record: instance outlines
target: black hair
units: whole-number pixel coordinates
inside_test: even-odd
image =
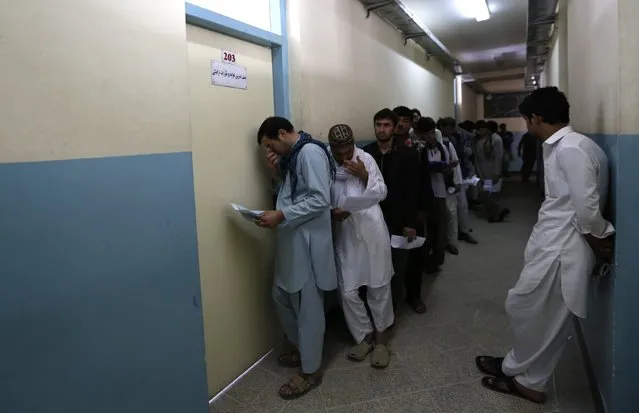
[[[487,122],[484,120],[480,120],[475,123],[475,128],[478,129],[488,128]]]
[[[505,123],[501,123],[499,126],[500,128],[503,127],[505,128],[507,125]]]
[[[422,133],[427,133],[433,131],[436,127],[436,123],[432,118],[428,117],[421,117],[414,126],[415,132]]]
[[[379,111],[374,115],[373,122],[375,122],[381,119],[387,119],[391,120],[394,126],[397,125],[398,121],[398,117],[397,116],[392,110],[388,108],[385,108]]]
[[[420,110],[416,109],[418,108],[413,108],[411,111],[413,116],[416,115],[418,115],[420,117],[422,116]]]
[[[453,129],[456,125],[456,120],[450,117],[446,117],[446,118],[441,119],[441,126],[442,128],[447,127],[453,127]]]
[[[530,118],[534,115],[540,116],[543,120],[543,122],[551,125],[564,124],[570,123],[570,105],[565,94],[556,87],[546,87],[537,89],[527,96],[519,106],[519,112],[525,117]]]
[[[493,121],[489,121],[485,124],[487,124],[487,126],[491,132],[491,133],[495,133],[497,132],[499,127],[498,126],[497,122]]]
[[[397,117],[405,117],[412,118],[413,116],[413,112],[408,107],[404,106],[399,106],[395,108],[394,107],[393,111]]]
[[[275,140],[279,139],[278,131],[284,130],[289,133],[294,132],[294,127],[291,122],[287,119],[282,117],[275,117],[269,117],[263,121],[257,133],[257,141],[258,145],[261,145],[263,137]]]

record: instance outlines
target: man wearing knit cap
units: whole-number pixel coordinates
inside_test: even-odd
[[[348,327],[356,343],[348,353],[348,359],[355,361],[364,361],[371,352],[371,366],[375,368],[386,368],[390,361],[387,329],[394,323],[394,316],[391,289],[391,281],[393,274],[391,255],[390,237],[379,203],[386,198],[387,190],[383,177],[373,157],[355,146],[353,132],[349,126],[341,124],[331,127],[328,137],[330,148],[337,165],[336,179],[331,188],[331,204],[334,227],[334,242],[339,288],[343,310]],[[366,198],[366,203],[349,208],[346,203],[350,197]],[[370,317],[363,300],[359,293],[361,287],[366,287],[366,299],[370,312]]]

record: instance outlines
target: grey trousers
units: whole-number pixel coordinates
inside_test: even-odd
[[[276,311],[288,339],[300,351],[302,373],[311,374],[316,372],[321,368],[325,328],[324,299],[324,292],[317,287],[315,281],[311,276],[300,292],[288,293],[276,285],[273,286],[272,293],[275,304]]]

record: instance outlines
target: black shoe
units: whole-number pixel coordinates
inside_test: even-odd
[[[450,245],[447,245],[446,249],[450,254],[455,255],[459,255],[459,251],[457,247],[453,245],[449,244]]]
[[[458,240],[468,242],[466,243],[474,244],[478,244],[478,241],[468,233],[459,233],[458,238]]]
[[[504,208],[500,213],[497,221],[499,222],[503,222],[504,220],[511,212],[508,208]]]

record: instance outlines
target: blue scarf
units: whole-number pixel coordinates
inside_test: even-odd
[[[329,151],[326,144],[312,138],[312,136],[300,130],[300,138],[294,145],[289,155],[281,160],[279,166],[280,176],[283,182],[286,177],[287,173],[290,177],[291,195],[292,202],[295,202],[295,195],[298,179],[296,167],[297,167],[297,159],[300,151],[305,144],[314,144],[320,146],[326,155],[329,161],[332,181],[334,181],[336,176],[336,167],[332,155]]]

